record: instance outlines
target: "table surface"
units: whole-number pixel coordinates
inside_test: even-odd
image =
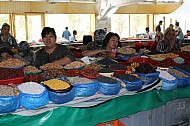
[[[48,126],[59,125],[61,124],[65,126],[93,126],[99,123],[117,119],[128,116],[135,113],[146,110],[150,110],[157,107],[164,105],[169,101],[176,100],[174,99],[186,98],[190,97],[190,87],[185,87],[187,88],[179,88],[175,90],[167,91],[157,90],[153,90],[146,92],[133,95],[121,96],[108,101],[99,105],[91,107],[86,108],[68,107],[64,106],[39,114],[32,116],[24,116],[9,114],[0,116],[0,125],[5,126],[13,126],[11,125],[18,126],[20,125],[25,126],[29,126],[33,125],[38,126]]]

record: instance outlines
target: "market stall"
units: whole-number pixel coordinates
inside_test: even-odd
[[[60,124],[68,126],[92,126],[100,123],[119,119],[141,111],[150,110],[164,105],[168,102],[173,100],[190,97],[189,89],[190,81],[190,70],[188,65],[190,56],[189,54],[190,46],[181,47],[181,51],[175,51],[177,52],[154,54],[156,53],[151,52],[147,54],[138,54],[135,49],[126,47],[118,48],[117,51],[120,54],[114,59],[99,57],[84,57],[78,61],[74,61],[64,66],[56,64],[50,63],[45,64],[37,68],[33,66],[27,66],[21,61],[17,59],[10,59],[0,62],[1,70],[0,83],[3,89],[10,87],[14,89],[11,95],[5,91],[6,92],[1,92],[0,103],[1,108],[0,125],[40,125],[58,125]]]

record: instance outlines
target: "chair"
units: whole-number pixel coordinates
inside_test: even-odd
[[[83,45],[86,45],[90,42],[92,42],[92,35],[84,35],[83,38]]]

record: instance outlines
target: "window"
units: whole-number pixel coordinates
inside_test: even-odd
[[[26,35],[26,30],[25,19],[25,15],[15,15],[15,30],[16,34],[14,35],[16,35],[15,37],[19,43],[21,41],[26,41],[27,40]]]
[[[146,14],[131,14],[130,17],[130,36],[132,36],[136,37],[136,34],[141,34],[146,32],[145,29],[147,27],[146,24]]]
[[[125,38],[129,37],[130,33],[129,35],[129,15],[127,14],[114,14],[111,18],[111,31],[119,34],[120,36],[120,38]]]
[[[10,24],[9,19],[9,14],[0,14],[0,28],[1,30],[1,26],[5,23],[6,23]]]
[[[56,32],[57,36],[58,39],[62,38],[62,34],[65,29],[65,27],[68,27],[68,30],[72,33],[73,30],[77,30],[77,40],[81,40],[83,39],[83,35],[89,35],[90,33],[91,23],[90,18],[90,14],[46,14],[46,26],[54,28]],[[55,21],[56,19],[56,23]]]

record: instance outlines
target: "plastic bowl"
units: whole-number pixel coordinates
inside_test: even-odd
[[[159,64],[159,63],[149,58],[142,57],[138,57],[136,58],[132,58],[127,61],[130,63],[136,62],[139,63],[149,63],[153,65],[154,66],[158,66]]]
[[[25,72],[26,75],[33,74],[38,74],[42,73],[42,70],[41,70],[37,72]]]
[[[119,93],[121,85],[120,84],[118,80],[116,84],[111,84],[100,82],[98,82],[99,86],[98,87],[98,91],[105,95],[115,95]]]
[[[82,68],[85,66],[80,66],[82,67],[74,68],[64,68],[65,70],[69,70],[73,69],[82,70]]]
[[[173,90],[177,88],[177,83],[178,83],[177,79],[173,80],[167,80],[163,78],[161,78],[162,82],[162,86],[161,89],[164,90]]]
[[[79,76],[74,76],[72,77],[66,76],[66,79],[70,81],[70,80],[79,78]]]
[[[70,91],[63,93],[59,92],[61,93],[57,92],[59,93],[52,91],[48,90],[49,98],[49,100],[56,104],[61,104],[71,101],[75,98],[75,91],[73,87]]]
[[[16,111],[20,106],[20,103],[19,96],[1,96],[0,99],[0,114],[3,113],[8,113]]]
[[[23,77],[15,78],[3,80],[0,80],[0,84],[6,85],[11,83],[16,84],[20,84],[24,82],[25,76]]]
[[[98,82],[96,81],[91,82],[93,83],[85,84],[73,84],[75,91],[75,96],[78,97],[85,97],[94,95],[98,90]]]
[[[20,95],[20,102],[21,106],[28,110],[41,107],[47,105],[49,102],[49,98],[47,89],[44,87],[45,89],[42,93],[38,94],[29,94],[21,92],[20,91],[19,97]]]
[[[141,79],[141,80],[143,83],[143,85],[148,85],[152,83],[159,78],[159,75],[160,73],[161,72],[157,71],[153,73],[144,74],[140,73],[136,73]]]
[[[125,73],[127,69],[127,68],[125,65],[117,64],[124,67],[126,68],[122,70],[114,69],[112,66],[116,64],[111,64],[109,67],[109,68],[114,70],[114,74],[125,74]]]
[[[98,74],[94,76],[90,76],[85,74],[86,73],[81,72],[81,76],[89,79],[95,79],[101,75]]]
[[[114,72],[110,72],[108,73],[100,73],[98,74],[104,76],[109,77],[113,77],[111,76],[115,73]]]
[[[141,90],[143,85],[142,86],[142,81],[139,79],[135,80],[137,81],[130,82],[132,81],[122,80],[126,85],[126,89],[130,91],[137,91]]]
[[[165,60],[167,58],[165,57],[161,58],[157,58],[153,57],[150,56],[150,60],[151,58],[152,60],[160,62]]]

